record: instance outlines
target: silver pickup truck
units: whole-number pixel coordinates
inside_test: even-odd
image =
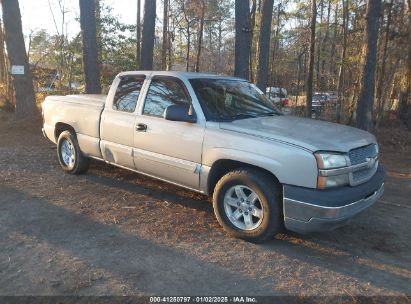
[[[260,242],[272,237],[284,228],[301,233],[334,229],[371,205],[381,197],[384,187],[384,172],[378,161],[378,146],[374,136],[364,131],[350,127],[331,123],[283,115],[255,85],[241,79],[207,74],[176,72],[125,72],[116,77],[107,96],[93,95],[50,96],[43,102],[44,135],[57,145],[58,158],[63,171],[73,174],[86,172],[91,158],[169,182],[213,197],[213,205],[218,221],[230,235],[254,242]]]

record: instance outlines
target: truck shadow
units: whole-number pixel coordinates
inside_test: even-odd
[[[188,208],[204,211],[213,212],[211,200],[208,196],[198,193],[164,182],[130,171],[112,166],[98,161],[94,161],[91,166],[91,169],[86,176],[87,179],[93,182],[115,189],[119,189],[141,195],[146,195],[155,200],[171,202]],[[112,178],[113,171],[119,174],[121,178],[119,179]],[[110,172],[110,176],[101,175],[104,172]]]
[[[12,237],[17,233],[35,239],[37,244],[42,243],[48,244],[67,255],[74,255],[87,265],[87,270],[91,272],[101,269],[128,285],[133,294],[180,295],[237,295],[239,290],[247,290],[249,294],[258,295],[273,295],[274,291],[264,287],[264,282],[246,277],[221,267],[202,261],[171,248],[159,245],[123,231],[113,225],[102,224],[84,215],[78,214],[57,205],[51,201],[38,198],[9,186],[0,185],[0,191],[3,195],[0,199],[0,225],[4,239],[0,242],[13,241]],[[20,241],[18,251],[28,249],[24,256],[26,260],[35,259],[36,246],[24,244]],[[56,290],[56,294],[88,294],[74,287],[63,284]],[[0,293],[12,295],[18,293],[25,293],[21,290],[5,289],[7,277],[2,275],[0,287]],[[64,269],[65,276],[70,276],[71,269]],[[19,280],[25,273],[21,272],[19,277],[14,280]],[[40,294],[45,292],[37,290]]]

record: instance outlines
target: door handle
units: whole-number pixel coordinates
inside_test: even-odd
[[[136,131],[143,132],[145,132],[147,129],[147,125],[142,123],[138,123],[136,127]]]

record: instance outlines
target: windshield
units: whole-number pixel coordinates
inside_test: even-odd
[[[313,100],[322,100],[320,101],[325,100],[326,100],[326,96],[322,95],[313,95]]]
[[[229,121],[263,116],[278,115],[282,112],[276,108],[256,86],[246,81],[226,79],[191,79],[190,82],[200,102],[207,120],[218,121]]]

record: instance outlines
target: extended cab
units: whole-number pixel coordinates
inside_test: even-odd
[[[297,232],[328,230],[338,227],[379,199],[384,190],[384,172],[378,161],[378,146],[374,136],[364,131],[346,126],[308,119],[282,115],[256,86],[242,79],[206,74],[175,72],[125,72],[116,77],[107,96],[91,95],[49,96],[43,103],[44,135],[57,145],[58,160],[64,171],[74,174],[86,172],[91,158],[163,180],[213,197],[213,205],[218,222],[233,236],[256,242],[272,237],[284,227]]]

